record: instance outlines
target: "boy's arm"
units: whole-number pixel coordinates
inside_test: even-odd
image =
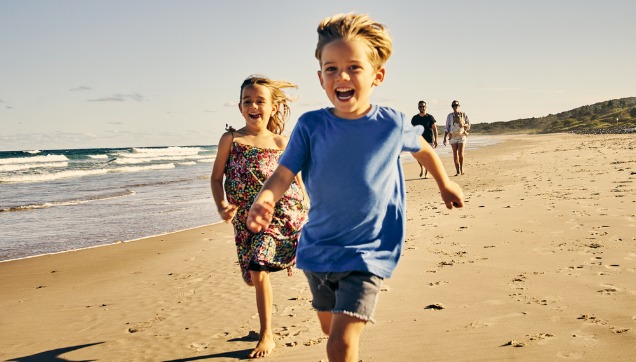
[[[260,232],[268,227],[272,220],[274,209],[276,203],[288,189],[295,178],[295,174],[285,166],[279,165],[273,173],[264,184],[252,205],[249,211],[246,224],[248,228],[253,232]]]
[[[454,182],[449,179],[447,174],[440,159],[430,146],[426,143],[424,139],[420,137],[421,149],[417,152],[412,154],[415,159],[426,168],[436,181],[441,194],[441,196],[448,209],[452,209],[454,207],[463,207],[464,197],[462,189]]]

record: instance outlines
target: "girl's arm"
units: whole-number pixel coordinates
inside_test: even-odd
[[[290,170],[284,166],[279,165],[273,173],[264,184],[252,205],[249,212],[246,223],[248,228],[253,232],[260,232],[268,227],[272,220],[274,210],[274,206],[291,185],[296,175]]]
[[[441,196],[448,209],[452,209],[454,207],[463,207],[463,202],[464,196],[460,187],[455,182],[450,181],[446,172],[440,159],[430,146],[422,137],[420,137],[421,149],[417,153],[412,153],[413,157],[429,171],[436,181],[441,194]]]
[[[295,179],[301,190],[305,201],[309,200],[309,198],[308,194],[306,190],[303,182],[300,173],[295,176]]]
[[[232,135],[228,132],[221,136],[221,138],[218,145],[217,152],[211,175],[211,187],[212,195],[217,207],[219,214],[224,221],[228,222],[232,220],[235,215],[237,210],[237,206],[228,203],[225,198],[225,193],[223,183],[224,173],[226,164],[229,158],[232,142]]]

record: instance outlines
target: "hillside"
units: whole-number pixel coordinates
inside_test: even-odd
[[[619,133],[636,132],[636,97],[630,97],[600,102],[592,105],[588,105],[553,115],[553,114],[543,117],[534,117],[503,122],[479,123],[471,125],[471,133],[490,134],[517,133],[553,133],[562,132],[585,133]]]

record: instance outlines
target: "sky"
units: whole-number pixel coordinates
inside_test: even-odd
[[[273,0],[269,1],[137,0],[0,0],[0,151],[106,147],[216,145],[227,123],[238,128],[245,124],[237,107],[241,82],[252,73],[289,81],[299,85],[286,133],[290,132],[297,118],[306,111],[331,106],[317,79],[318,63],[314,56],[317,38],[316,27],[323,18],[339,13],[364,13],[388,27],[393,38],[394,52],[386,65],[386,81],[373,91],[371,103],[394,107],[410,117],[417,112],[417,101],[426,100],[429,112],[442,125],[454,99],[459,100],[472,123],[503,121],[544,116],[611,99],[636,96],[636,2],[632,0],[437,1],[330,1]]]

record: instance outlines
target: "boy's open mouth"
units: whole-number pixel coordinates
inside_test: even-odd
[[[348,88],[339,88],[335,90],[335,94],[338,99],[344,101],[349,99],[353,97],[354,93],[354,89]]]

